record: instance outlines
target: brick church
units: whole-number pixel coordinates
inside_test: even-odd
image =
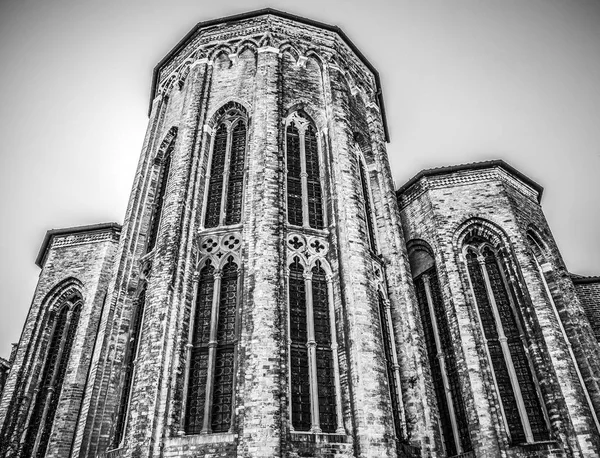
[[[600,457],[600,277],[574,277],[566,268],[540,206],[542,187],[502,160],[424,170],[395,190],[386,152],[388,132],[378,72],[339,28],[269,9],[197,24],[154,69],[148,127],[123,225],[112,223],[47,231],[36,263],[42,269],[20,340],[8,360],[0,360],[0,456],[14,458],[337,457]]]

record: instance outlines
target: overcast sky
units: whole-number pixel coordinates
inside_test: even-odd
[[[33,263],[47,229],[114,221],[122,223],[146,126],[152,68],[198,22],[269,6],[341,27],[380,72],[391,137],[388,152],[398,187],[423,168],[502,158],[545,187],[543,209],[569,269],[585,275],[600,274],[600,216],[597,203],[600,190],[600,1],[510,0],[367,1],[327,0],[280,1],[120,0],[0,0],[0,356],[9,357],[10,343],[18,341],[40,271]]]

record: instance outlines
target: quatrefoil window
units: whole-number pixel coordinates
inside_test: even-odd
[[[304,242],[298,236],[294,236],[288,240],[288,242],[289,246],[293,248],[295,250],[297,250],[304,246]]]
[[[218,243],[215,239],[211,238],[208,238],[203,241],[201,246],[202,250],[208,253],[209,253],[213,252],[218,245]]]
[[[235,250],[239,248],[241,243],[241,242],[240,238],[238,234],[231,234],[229,235],[224,237],[221,243],[223,248],[227,250]]]
[[[314,240],[310,245],[313,250],[318,254],[322,252],[320,251],[326,250],[326,246],[321,242],[318,240]]]

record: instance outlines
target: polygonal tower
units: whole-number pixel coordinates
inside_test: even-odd
[[[409,438],[418,443],[425,430],[426,396],[417,396],[423,385],[415,382],[422,350],[413,343],[411,303],[408,299],[408,269],[391,175],[385,151],[386,129],[378,73],[339,29],[276,11],[266,10],[198,24],[155,69],[149,125],[132,191],[80,417],[70,456],[178,457],[183,456],[338,456],[389,457],[417,450],[408,445]]]

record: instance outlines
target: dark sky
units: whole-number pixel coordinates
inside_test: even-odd
[[[600,274],[600,214],[597,203],[600,185],[600,2],[589,0],[430,0],[361,1],[335,0],[273,1],[265,3],[255,1],[57,0],[1,0],[0,5],[0,223],[0,356],[9,357],[10,343],[18,340],[40,271],[33,263],[47,229],[113,221],[122,222],[147,122],[147,107],[153,66],[198,22],[270,6],[341,27],[381,73],[391,139],[388,151],[398,187],[423,168],[502,158],[545,187],[543,208],[568,267],[579,274]]]

